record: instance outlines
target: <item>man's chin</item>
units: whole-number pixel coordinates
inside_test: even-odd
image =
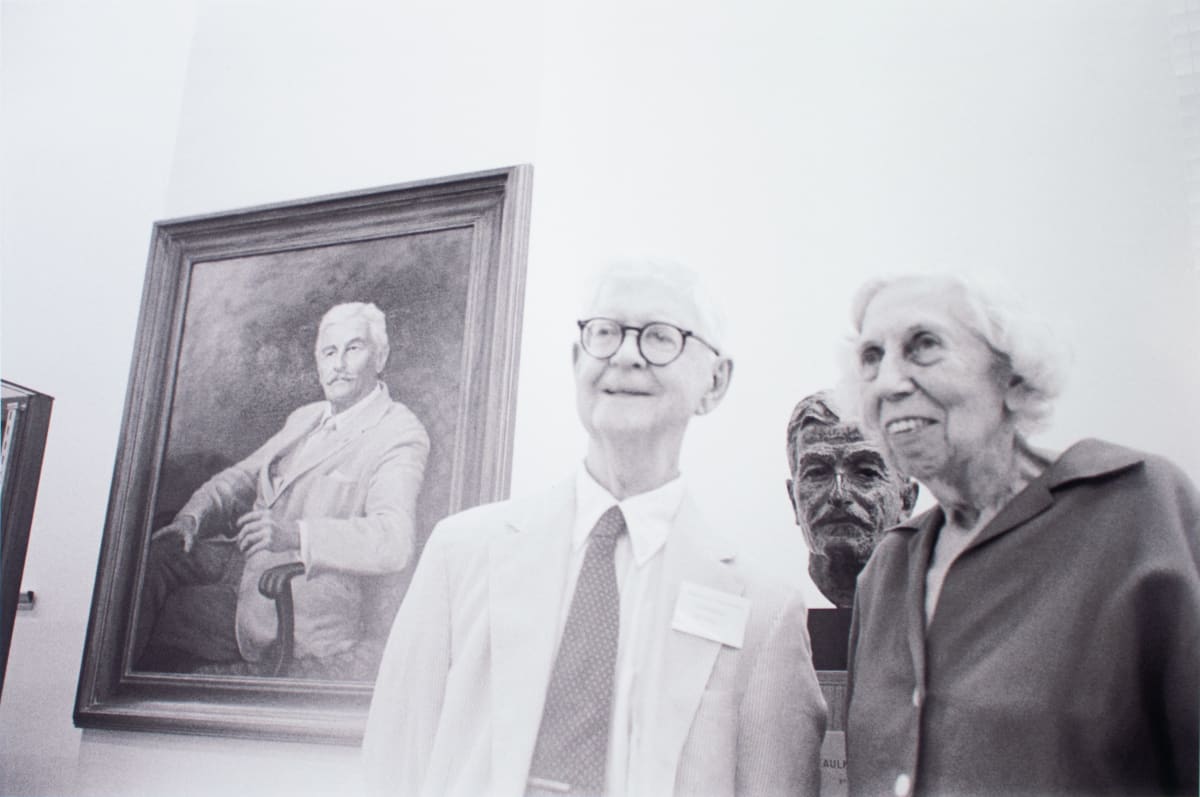
[[[606,408],[593,414],[591,427],[597,434],[644,434],[654,426],[654,420],[645,413],[627,410],[623,411],[610,411]]]
[[[836,531],[826,530],[817,532],[816,538],[822,542],[820,554],[832,560],[852,560],[865,561],[872,553],[876,543],[873,537],[865,530],[856,526],[848,529],[842,528]]]
[[[324,392],[326,400],[334,404],[339,404],[345,407],[353,406],[355,404],[367,395],[370,391],[356,391],[355,385],[348,383],[336,383],[333,385],[327,385]]]

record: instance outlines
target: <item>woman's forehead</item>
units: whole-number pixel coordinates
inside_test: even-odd
[[[891,284],[881,289],[867,305],[864,312],[860,337],[867,338],[899,333],[916,326],[932,326],[955,329],[971,329],[964,318],[965,300],[961,290],[952,284],[920,280],[908,280]]]

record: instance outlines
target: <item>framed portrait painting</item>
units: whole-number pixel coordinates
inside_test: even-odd
[[[383,644],[432,525],[449,513],[508,495],[532,169],[519,166],[491,171],[154,224],[133,360],[77,695],[74,721],[80,726],[354,743],[360,739]]]

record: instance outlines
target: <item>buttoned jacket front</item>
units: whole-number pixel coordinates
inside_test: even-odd
[[[1197,714],[1200,691],[1200,497],[1185,476],[1167,461],[1091,439],[1073,446],[998,513],[948,569],[931,625],[925,626],[925,575],[942,514],[939,507],[887,533],[860,577],[850,643],[847,748],[851,794],[1100,794],[1197,793]]]
[[[573,480],[533,498],[478,507],[447,519],[434,530],[395,623],[377,680],[364,747],[367,780],[376,794],[437,796],[524,795],[554,655],[575,500]],[[812,667],[803,604],[798,592],[780,587],[737,560],[729,544],[707,530],[694,503],[685,497],[663,549],[663,574],[652,632],[661,635],[662,647],[650,704],[635,707],[628,777],[635,795],[814,795],[819,781],[818,755],[826,711]],[[674,599],[684,581],[748,598],[751,608],[742,649],[670,628]]]
[[[306,573],[293,582],[296,656],[322,658],[347,650],[362,637],[363,575],[399,572],[409,564],[415,547],[415,508],[430,444],[425,429],[413,413],[381,389],[346,422],[302,448],[284,472],[277,472],[281,459],[303,444],[320,422],[328,402],[310,403],[292,412],[282,429],[246,458],[209,479],[178,513],[198,518],[203,533],[227,533],[240,515],[252,509],[265,509],[303,524],[307,547]],[[257,591],[261,574],[276,565],[301,559],[298,552],[261,550],[245,560],[237,607],[237,639],[243,657],[256,662],[276,636],[275,604]]]

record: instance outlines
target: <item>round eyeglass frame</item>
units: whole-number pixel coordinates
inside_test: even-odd
[[[577,320],[580,332],[580,345],[588,355],[601,360],[611,359],[620,349],[628,332],[636,333],[635,342],[640,355],[648,364],[661,367],[670,364],[681,356],[689,339],[694,339],[708,348],[719,357],[719,350],[694,332],[669,323],[656,321],[640,326],[622,324],[614,319],[602,317]],[[678,348],[672,356],[666,359],[654,359],[648,356],[642,345],[642,336],[644,331],[654,327],[665,327],[673,330],[681,336]],[[604,354],[598,354],[588,347],[586,328],[596,322],[604,322],[621,331],[619,337],[613,336],[616,343],[611,352]]]

